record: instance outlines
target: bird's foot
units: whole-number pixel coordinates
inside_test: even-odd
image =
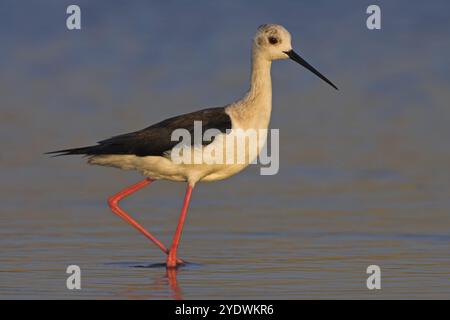
[[[181,265],[185,265],[185,261],[181,259],[177,258],[177,254],[176,251],[172,250],[170,250],[168,256],[167,255],[166,266],[168,268],[176,268]]]

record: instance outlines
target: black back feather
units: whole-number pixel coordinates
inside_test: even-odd
[[[179,141],[171,141],[172,132],[177,129],[187,129],[192,135],[194,130],[194,121],[201,121],[203,132],[209,129],[216,129],[222,132],[232,128],[231,119],[222,106],[218,108],[210,108],[170,118],[138,131],[120,135],[104,140],[100,141],[97,145],[85,147],[67,149],[49,152],[46,154],[53,154],[57,156],[66,155],[123,155],[127,154],[139,156],[161,156],[167,151],[171,150]],[[211,141],[202,143],[205,144],[211,143]]]

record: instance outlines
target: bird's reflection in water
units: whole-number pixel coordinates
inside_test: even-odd
[[[179,300],[183,299],[182,291],[177,278],[178,273],[186,266],[167,269],[165,263],[156,263],[148,265],[144,265],[133,262],[122,262],[118,263],[111,263],[108,265],[116,265],[144,269],[153,269],[152,274],[152,278],[145,281],[141,281],[138,285],[135,281],[131,282],[121,291],[120,296],[125,297],[128,299],[174,299]]]
[[[172,296],[173,299],[179,300],[183,299],[182,295],[182,291],[177,280],[177,273],[178,273],[180,269],[178,268],[168,268],[170,269],[166,269],[166,275],[168,282],[168,283]]]
[[[147,266],[139,266],[137,267],[156,268],[163,268],[166,270],[162,273],[159,273],[154,279],[151,289],[154,292],[159,292],[167,290],[170,293],[165,297],[174,299],[179,300],[183,299],[182,292],[181,288],[178,281],[177,276],[180,271],[184,267],[170,268],[166,268],[165,262],[160,264],[155,264]]]
[[[178,300],[183,300],[182,291],[177,278],[178,272],[180,272],[180,268],[170,268],[162,272],[157,274],[154,278],[153,283],[149,286],[148,290],[152,292],[152,294],[148,295],[147,294],[147,298],[155,298],[159,299],[164,298],[162,299],[168,298]],[[164,292],[168,293],[162,296],[159,294],[153,294],[158,292],[159,293]]]
[[[179,266],[176,268],[166,268],[166,263],[160,264],[155,264],[147,266],[149,268],[164,268],[164,273],[158,275],[154,280],[152,288],[153,292],[160,291],[166,289],[168,289],[169,294],[163,298],[170,298],[174,299],[179,300],[183,299],[183,294],[180,283],[177,276],[181,272],[199,268],[203,265],[200,264],[187,262],[183,265]]]

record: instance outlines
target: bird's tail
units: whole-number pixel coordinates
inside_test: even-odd
[[[95,153],[95,149],[99,146],[87,146],[89,147],[85,147],[66,149],[62,150],[52,151],[44,153],[45,154],[49,154],[53,155],[53,157],[69,155],[91,155]]]

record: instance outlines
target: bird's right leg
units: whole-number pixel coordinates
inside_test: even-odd
[[[119,202],[124,198],[128,196],[153,182],[154,180],[147,178],[142,181],[123,190],[116,194],[112,196],[108,199],[108,203],[112,211],[124,220],[130,224],[134,227],[161,249],[161,250],[167,254],[169,254],[169,250],[155,237],[150,233],[118,206]],[[184,260],[178,259],[177,263],[184,263]]]

